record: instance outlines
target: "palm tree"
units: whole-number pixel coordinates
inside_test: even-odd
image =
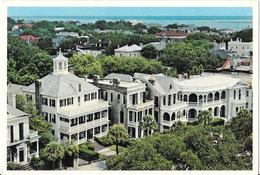
[[[183,123],[180,121],[173,123],[171,127],[171,130],[174,131],[178,131],[182,129],[186,124],[187,123]]]
[[[60,143],[56,142],[51,142],[42,150],[41,154],[41,158],[42,157],[47,161],[52,163],[52,169],[55,169],[55,164],[58,160],[59,161],[59,165],[61,165],[60,163],[62,159],[64,156],[64,149],[62,145]],[[58,167],[61,168],[61,166]]]
[[[128,138],[128,132],[124,125],[120,124],[116,124],[112,126],[108,132],[108,135],[116,146],[116,152],[117,156],[119,152],[118,148],[119,144],[127,140]]]
[[[203,125],[207,125],[211,122],[212,118],[212,113],[208,110],[202,110],[204,111],[200,111],[198,117],[198,122]]]
[[[75,163],[75,159],[77,163],[77,159],[79,155],[79,146],[75,144],[74,143],[74,142],[68,140],[62,143],[64,149],[64,153],[66,157],[67,156],[73,159],[73,165],[74,167],[78,165],[76,164]]]
[[[139,127],[146,132],[146,136],[148,136],[151,130],[157,129],[157,125],[155,121],[154,121],[152,116],[150,115],[146,115],[148,116],[143,117],[143,121],[139,122]]]

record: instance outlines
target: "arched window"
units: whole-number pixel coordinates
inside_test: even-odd
[[[163,116],[163,120],[168,121],[170,121],[170,116],[166,111]]]
[[[199,95],[199,103],[202,103],[203,101],[203,96],[201,95]]]
[[[219,108],[217,107],[215,107],[214,110],[214,116],[218,116],[219,112]]]
[[[197,102],[197,95],[193,93],[194,94],[190,94],[189,97],[189,102]]]
[[[226,93],[227,92],[223,91],[221,93],[221,99],[225,99],[226,97]]]
[[[190,109],[189,112],[189,118],[196,118],[197,116],[197,111],[194,109]]]
[[[210,93],[208,95],[208,102],[213,101],[213,95],[214,94]]]
[[[175,112],[173,112],[171,118],[172,121],[176,120],[175,119]]]
[[[216,92],[214,95],[214,100],[219,100],[219,92]]]
[[[59,70],[62,70],[62,62],[59,62]]]
[[[220,117],[226,117],[225,112],[225,106],[223,106],[225,105],[221,106],[220,111]]]

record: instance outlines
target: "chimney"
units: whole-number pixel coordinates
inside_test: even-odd
[[[73,74],[74,74],[74,66],[70,65],[69,64],[68,71]]]
[[[148,82],[149,81],[153,86],[155,84],[155,80],[153,77],[149,78]]]
[[[39,114],[43,113],[42,112],[41,106],[42,102],[40,101],[42,101],[40,91],[41,93],[41,85],[42,85],[40,80],[36,80],[35,83],[35,95],[36,109],[37,109]]]
[[[100,76],[98,75],[94,75],[93,78],[93,82],[96,86],[97,85],[100,78]]]
[[[8,93],[7,96],[7,104],[15,108],[16,108],[16,95],[11,93]]]
[[[114,78],[113,80],[113,84],[114,86],[118,86],[120,83],[120,79],[118,78]]]

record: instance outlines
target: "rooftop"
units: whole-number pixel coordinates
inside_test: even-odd
[[[122,81],[126,81],[131,82],[133,81],[133,77],[130,75],[126,74],[112,73],[108,75],[103,78],[107,80],[112,80],[116,78],[119,78],[121,82]]]
[[[27,116],[30,115],[18,109],[13,107],[14,106],[8,105],[7,106],[7,111],[8,119],[19,117]]]
[[[27,86],[25,86],[16,84],[9,83],[7,89],[7,93],[16,94],[17,94],[21,93],[23,88]]]
[[[142,50],[142,47],[139,46],[135,44],[134,44],[130,46],[126,45],[117,49],[113,50],[116,52],[138,52]]]

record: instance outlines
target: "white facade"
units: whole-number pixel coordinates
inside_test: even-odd
[[[8,98],[7,119],[7,163],[12,162],[18,163],[21,164],[27,164],[32,157],[34,156],[38,157],[39,153],[39,146],[38,142],[39,138],[38,133],[29,129],[29,115],[15,108],[15,94],[8,94]],[[9,99],[14,99],[12,100]]]
[[[122,75],[122,74],[117,75],[115,74],[112,75],[116,78],[111,79],[99,80],[96,76],[96,79],[90,81],[95,85],[101,88],[101,92],[100,93],[103,99],[108,101],[111,107],[110,113],[111,119],[113,123],[121,123],[125,125],[128,129],[129,136],[136,138],[143,137],[143,131],[139,127],[139,122],[142,121],[143,117],[149,114],[153,117],[154,109],[154,104],[153,100],[148,99],[147,97],[145,84],[140,81],[123,81],[116,77]]]
[[[136,57],[141,56],[141,53],[142,47],[141,47],[137,45],[134,44],[130,46],[126,45],[120,48],[114,50],[116,56],[121,56],[132,57]]]
[[[252,52],[253,48],[252,42],[243,42],[242,39],[237,38],[237,39],[238,40],[234,41],[231,39],[228,43],[228,49],[229,51],[233,51],[237,52],[237,54],[244,57],[246,56],[250,56],[250,52]]]
[[[80,78],[68,72],[68,59],[60,53],[53,61],[53,73],[44,77],[36,83],[32,84],[26,89],[24,89],[24,93],[31,97],[31,99],[36,99],[35,103],[38,108],[45,117],[45,120],[52,124],[52,134],[56,136],[59,141],[66,139],[72,140],[79,144],[84,142],[88,139],[93,139],[94,136],[102,136],[107,134],[109,121],[108,118],[108,102],[99,99],[99,95],[98,88],[87,82],[84,78]]]
[[[160,127],[160,131],[170,128],[176,121],[190,122],[197,121],[199,111],[203,110],[207,110],[211,111],[213,117],[221,118],[227,121],[236,116],[241,109],[245,109],[252,110],[252,88],[245,84],[238,79],[227,76],[214,75],[186,80],[180,80],[165,76],[160,74],[154,75],[135,74],[135,77],[140,79],[148,85],[149,93],[154,100],[154,116]]]

